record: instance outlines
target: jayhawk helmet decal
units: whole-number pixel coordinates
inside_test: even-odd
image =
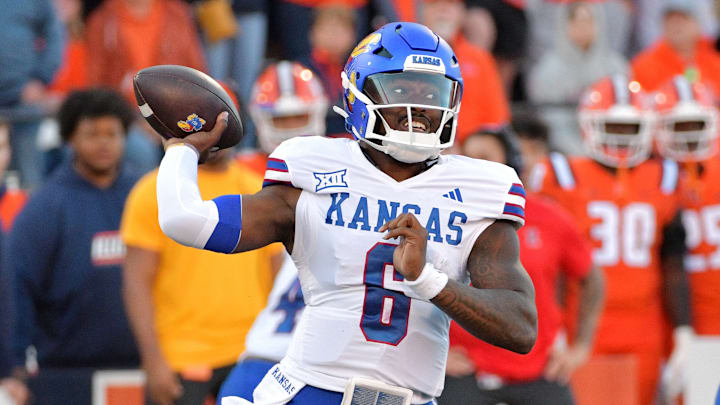
[[[601,80],[590,87],[582,96],[579,108],[579,121],[587,153],[598,162],[611,167],[633,167],[646,160],[652,150],[652,112],[647,108],[648,100],[638,81],[631,81],[621,75],[615,75]]]
[[[684,76],[678,75],[659,89],[652,97],[652,102],[656,117],[656,138],[659,152],[665,157],[678,161],[701,161],[713,156],[718,151],[718,111],[716,105],[716,100],[710,88],[701,82],[692,83]]]
[[[421,24],[404,22],[387,24],[361,41],[351,54],[342,73],[343,95],[343,108],[335,107],[335,111],[345,117],[346,128],[358,139],[402,162],[410,163],[419,162],[437,157],[442,150],[451,146],[454,142],[463,84],[458,61],[452,49],[443,39]]]

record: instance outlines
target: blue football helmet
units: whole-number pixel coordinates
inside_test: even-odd
[[[345,108],[334,107],[335,111],[345,117],[346,128],[356,138],[402,162],[414,163],[436,158],[442,150],[451,146],[454,142],[463,84],[458,61],[453,51],[446,41],[421,24],[405,22],[389,23],[363,39],[352,52],[341,75],[344,92],[343,103]]]

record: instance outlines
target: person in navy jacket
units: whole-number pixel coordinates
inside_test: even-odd
[[[127,129],[134,117],[133,112],[120,95],[110,90],[91,89],[72,93],[61,106],[58,116],[61,134],[72,154],[31,198],[17,219],[10,233],[7,248],[7,262],[14,273],[16,285],[12,359],[16,375],[20,374],[26,363],[26,349],[32,345],[36,349],[39,374],[28,383],[38,404],[62,403],[72,397],[74,403],[84,403],[79,398],[90,398],[90,384],[70,384],[62,379],[81,369],[137,367],[139,363],[137,350],[128,325],[121,294],[122,267],[125,249],[119,234],[119,226],[125,199],[138,177],[122,165]]]

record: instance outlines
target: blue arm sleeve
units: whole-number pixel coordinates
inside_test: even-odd
[[[65,30],[62,23],[59,19],[52,1],[48,0],[44,0],[39,3],[43,3],[42,7],[45,11],[45,17],[37,35],[46,43],[36,59],[36,63],[33,69],[33,76],[38,79],[47,84],[53,81],[54,77],[62,62],[65,44]]]
[[[42,290],[45,278],[50,269],[51,264],[57,250],[58,238],[60,232],[59,213],[54,210],[50,199],[39,193],[32,197],[15,222],[8,238],[6,262],[14,276],[15,292],[15,312],[12,337],[12,358],[13,366],[24,365],[26,348],[31,344],[36,326],[36,303],[43,295]]]
[[[241,195],[226,195],[213,199],[218,209],[218,222],[213,232],[205,245],[205,249],[223,253],[232,253],[239,242],[242,228],[242,199]]]

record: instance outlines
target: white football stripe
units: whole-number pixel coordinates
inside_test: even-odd
[[[525,200],[526,199],[521,196],[512,194],[508,194],[508,195],[505,200],[506,203],[509,203],[517,205],[524,207],[525,205]]]
[[[144,118],[146,118],[154,114],[152,110],[148,104],[146,103],[144,104],[139,106],[139,109]]]
[[[265,179],[268,180],[273,180],[280,181],[291,182],[291,177],[289,173],[290,172],[281,172],[273,170],[266,170],[265,175]]]

